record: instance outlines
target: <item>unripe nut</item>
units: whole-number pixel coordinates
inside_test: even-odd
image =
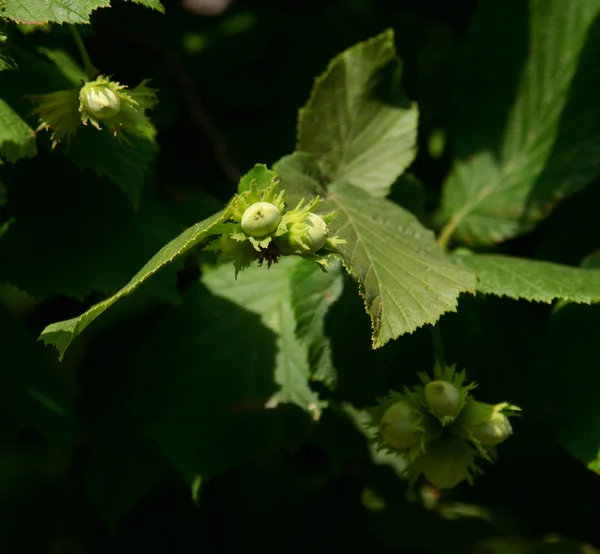
[[[118,114],[121,107],[119,97],[112,89],[105,85],[93,85],[83,87],[80,93],[80,99],[89,115],[100,120],[112,118]]]
[[[315,253],[323,247],[327,239],[328,233],[328,229],[324,220],[318,214],[310,213],[306,220],[306,223],[308,227],[307,237],[308,239],[307,244],[309,247],[308,253]]]
[[[501,413],[495,413],[490,420],[480,424],[471,426],[469,429],[473,437],[485,446],[493,446],[504,442],[512,433],[512,428],[508,419],[507,416]]]
[[[380,424],[380,428],[381,434],[386,443],[395,448],[402,450],[412,448],[420,444],[422,436],[422,433],[416,428],[416,419],[412,407],[406,402],[400,401],[393,404],[383,415]]]
[[[243,214],[241,221],[241,227],[245,234],[255,238],[263,238],[274,232],[279,226],[281,219],[281,214],[279,209],[274,205],[268,202],[257,202],[248,207]]]
[[[450,382],[439,380],[428,382],[424,391],[426,402],[432,414],[436,416],[442,423],[454,421],[460,411],[461,405],[460,391]]]

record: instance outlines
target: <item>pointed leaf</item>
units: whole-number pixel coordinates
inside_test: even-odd
[[[330,186],[326,201],[322,207],[323,211],[337,210],[340,214],[330,227],[332,232],[348,242],[338,247],[344,258],[344,266],[358,281],[367,311],[371,317],[373,330],[373,346],[377,348],[405,333],[410,333],[423,325],[435,323],[442,314],[456,309],[457,299],[461,292],[473,292],[475,285],[475,278],[471,271],[452,264],[435,242],[433,233],[422,226],[414,216],[402,208],[384,199],[374,198],[360,189],[344,183],[337,183]]]
[[[497,0],[481,3],[471,26],[461,69],[460,105],[457,111],[456,162],[444,188],[442,211],[449,221],[446,234],[456,233],[457,239],[469,244],[491,244],[519,235],[529,230],[552,210],[557,201],[587,185],[597,172],[597,160],[600,155],[600,114],[597,109],[597,89],[600,83],[597,61],[600,50],[600,0]]]
[[[50,22],[60,23],[81,24],[90,23],[89,17],[95,9],[110,6],[110,0],[3,0],[0,10],[0,16],[19,23],[41,25]]]
[[[315,154],[328,181],[346,181],[365,190],[375,196],[386,196],[393,182],[410,164],[415,156],[418,112],[416,106],[411,104],[400,85],[401,64],[395,52],[393,31],[389,30],[380,35],[350,48],[335,58],[322,76],[318,78],[307,105],[299,113],[297,150]]]
[[[61,361],[66,350],[75,338],[95,319],[119,299],[130,294],[164,266],[195,246],[202,241],[213,226],[223,221],[224,212],[219,212],[213,216],[189,228],[166,245],[150,259],[138,273],[120,290],[109,298],[97,304],[78,317],[51,324],[44,329],[40,336],[46,345],[52,344],[57,348]]]
[[[0,155],[10,162],[15,162],[20,159],[26,157],[32,157],[36,155],[37,149],[34,131],[19,117],[5,101],[0,98]]]
[[[600,300],[600,271],[587,270],[548,262],[500,255],[474,254],[455,257],[457,261],[474,272],[477,278],[477,291],[481,293],[547,303],[557,299],[561,299],[577,303],[589,304]]]
[[[295,257],[286,257],[269,269],[265,267],[253,266],[238,275],[237,281],[232,267],[227,264],[205,274],[203,281],[211,292],[249,311],[260,315],[263,324],[277,334],[277,347],[275,379],[280,388],[271,399],[273,403],[282,402],[290,402],[296,404],[305,410],[314,410],[318,402],[317,394],[309,387],[310,371],[307,345],[299,340],[295,333],[297,324],[292,306],[293,284],[293,277],[298,268],[313,268],[317,265]]]

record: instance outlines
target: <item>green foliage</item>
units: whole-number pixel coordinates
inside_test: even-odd
[[[34,132],[1,97],[0,100],[0,155],[10,162],[15,162],[21,158],[26,157],[32,157],[36,155],[37,151]]]
[[[110,6],[110,0],[49,0],[41,3],[36,0],[4,0],[0,12],[0,16],[19,23],[34,25],[42,25],[49,22],[58,23],[68,23],[75,24],[90,23],[90,15],[96,9]]]
[[[311,153],[317,157],[324,176],[329,182],[344,181],[364,189],[374,196],[386,196],[392,183],[411,163],[415,155],[416,131],[418,113],[415,105],[408,100],[401,86],[401,65],[394,48],[394,34],[388,31],[368,41],[352,47],[334,59],[324,74],[317,79],[308,103],[299,113],[297,150]]]
[[[309,387],[310,372],[307,344],[303,343],[296,335],[297,322],[292,304],[294,277],[298,272],[314,271],[315,265],[298,258],[283,258],[280,263],[269,269],[265,267],[253,267],[240,274],[236,280],[229,267],[225,266],[209,271],[203,279],[204,283],[212,293],[260,316],[263,325],[275,333],[277,337],[274,379],[280,388],[268,401],[273,404],[291,402],[308,411],[318,411],[318,397]]]
[[[213,216],[191,227],[167,244],[148,261],[142,268],[127,284],[111,297],[96,304],[80,316],[64,321],[54,323],[46,327],[40,336],[45,343],[54,345],[58,349],[61,360],[70,343],[91,323],[108,308],[121,298],[131,293],[164,266],[200,242],[207,234],[212,227],[220,222],[223,217],[222,213],[218,213]]]
[[[596,341],[600,300],[600,227],[598,216],[600,0],[493,0],[439,5],[365,0],[292,3],[196,2],[123,1],[53,0],[0,0],[0,550],[8,552],[230,552],[248,550],[408,552],[595,552],[600,492]]]
[[[456,256],[462,264],[474,271],[477,278],[477,291],[486,294],[492,294],[517,299],[521,298],[530,301],[549,303],[557,299],[566,300],[572,302],[590,304],[600,301],[600,272],[586,270],[542,261],[487,254]]]
[[[18,23],[33,25],[42,25],[49,22],[56,23],[85,24],[90,23],[90,14],[100,8],[110,7],[110,0],[48,0],[41,2],[37,0],[3,0],[0,10],[0,16]],[[130,0],[136,3],[163,12],[164,8],[159,0]]]
[[[595,66],[600,44],[600,32],[596,19],[600,11],[599,0],[512,0],[507,2],[483,2],[473,20],[460,67],[462,74],[457,121],[456,162],[445,184],[442,211],[459,240],[468,244],[493,244],[525,233],[547,215],[557,201],[586,186],[596,174],[596,164],[590,161],[600,153],[600,123],[593,91],[597,85]],[[506,42],[506,26],[514,22],[514,32],[505,49],[497,45]]]

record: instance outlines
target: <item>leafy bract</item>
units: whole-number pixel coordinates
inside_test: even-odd
[[[82,24],[90,23],[90,15],[96,9],[110,6],[110,0],[4,0],[0,6],[0,16],[19,23],[41,25],[50,22],[59,23]]]
[[[549,303],[556,299],[561,299],[577,303],[589,304],[600,300],[600,271],[582,269],[543,261],[491,254],[458,255],[456,259],[474,272],[477,278],[477,291],[481,293],[539,302]]]
[[[292,447],[300,441],[310,422],[309,414],[290,404],[273,405],[270,401],[280,388],[277,382],[281,369],[290,369],[278,360],[278,339],[275,333],[263,324],[261,317],[220,296],[213,294],[197,282],[185,293],[183,305],[172,309],[155,327],[132,362],[134,373],[132,408],[148,435],[157,443],[163,453],[191,483],[198,476],[205,479],[237,466],[248,458],[263,457],[282,447]],[[280,308],[275,307],[278,302],[276,293],[274,310],[270,314],[273,324],[280,325]],[[285,354],[297,355],[295,351],[284,350]],[[233,273],[233,267],[227,267],[228,275]]]
[[[35,133],[4,100],[0,97],[0,156],[11,162],[15,162],[22,158],[35,156],[37,152]]]
[[[291,300],[297,292],[293,288],[293,277],[298,270],[303,271],[315,270],[322,273],[316,264],[294,257],[286,257],[269,269],[265,266],[253,266],[238,275],[237,281],[232,266],[224,265],[204,275],[203,281],[210,291],[261,317],[263,324],[277,334],[276,345],[277,349],[274,381],[281,387],[271,399],[271,403],[286,402],[294,403],[306,410],[315,411],[318,405],[317,395],[309,386],[310,373],[307,344],[299,340],[296,334],[297,323]]]
[[[191,227],[167,244],[148,261],[143,267],[127,284],[111,297],[95,305],[80,316],[67,320],[51,324],[44,329],[40,337],[46,345],[51,344],[57,348],[61,361],[66,350],[74,339],[95,319],[119,299],[131,293],[164,266],[202,241],[213,226],[221,223],[224,219],[224,212],[220,212]]]
[[[471,27],[461,67],[460,105],[457,109],[455,164],[444,188],[442,211],[449,222],[444,234],[444,242],[454,233],[460,241],[470,244],[491,244],[522,234],[550,212],[557,201],[587,185],[597,171],[597,160],[600,155],[600,119],[595,91],[599,83],[597,61],[600,50],[600,0],[508,0],[501,2],[482,2]]]
[[[334,183],[325,188],[323,176],[318,174],[314,162],[307,154],[296,153],[281,160],[274,166],[280,177],[281,187],[292,196],[322,194],[326,201],[318,208],[324,212],[335,211],[339,214],[329,227],[331,234],[348,241],[338,247],[345,269],[357,280],[367,311],[371,317],[373,332],[373,346],[377,348],[405,333],[410,333],[422,325],[435,322],[443,313],[455,310],[459,293],[474,291],[475,279],[471,271],[453,265],[436,243],[432,232],[423,227],[412,214],[386,199],[373,197],[363,190],[347,183]],[[299,173],[305,176],[301,179],[297,178]]]
[[[299,113],[297,150],[314,154],[318,159],[324,175],[329,182],[345,181],[363,189],[375,196],[386,196],[392,184],[411,162],[415,156],[418,112],[416,106],[411,104],[400,85],[401,64],[395,52],[393,31],[389,30],[380,35],[350,48],[335,58],[322,76],[318,78],[307,105]]]

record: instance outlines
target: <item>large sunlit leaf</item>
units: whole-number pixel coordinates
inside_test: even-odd
[[[110,0],[4,0],[0,6],[0,15],[18,23],[41,25],[49,22],[79,24],[90,23],[90,15],[96,9],[110,6]]]
[[[600,0],[491,0],[482,3],[472,22],[460,70],[455,146],[456,161],[444,189],[442,212],[449,221],[445,239],[454,233],[459,240],[468,244],[491,244],[522,234],[550,212],[558,200],[586,186],[597,172],[600,149],[600,116],[595,92],[600,84],[597,60],[600,53]]]
[[[410,333],[425,324],[434,324],[443,313],[456,310],[458,295],[463,292],[473,292],[475,283],[472,272],[452,264],[437,245],[432,232],[424,228],[413,215],[396,205],[384,199],[373,198],[362,190],[345,183],[330,185],[327,199],[322,209],[338,210],[340,214],[331,226],[332,232],[348,242],[339,247],[348,270],[357,279],[373,328],[373,346],[378,347],[405,333]]]
[[[95,305],[80,316],[67,320],[51,324],[44,329],[40,337],[46,345],[53,344],[59,352],[59,358],[62,359],[66,350],[73,340],[94,320],[119,299],[130,294],[164,266],[196,245],[204,239],[211,228],[223,220],[223,212],[219,212],[213,216],[191,227],[167,244],[148,261],[142,268],[127,284],[111,297]]]
[[[339,215],[330,226],[330,233],[346,241],[339,249],[345,268],[358,281],[360,292],[372,322],[373,347],[377,348],[405,333],[409,333],[426,324],[433,324],[445,312],[455,310],[460,292],[474,292],[475,278],[471,271],[453,264],[435,242],[433,233],[421,225],[415,216],[387,199],[373,197],[363,190],[347,183],[334,183],[325,188],[323,176],[319,174],[314,162],[308,154],[296,153],[280,160],[275,166],[280,178],[282,188],[294,198],[319,194],[326,200],[317,210],[325,212],[336,211]]]
[[[558,299],[587,304],[600,300],[600,271],[594,271],[542,261],[507,256],[487,254],[475,254],[455,257],[459,262],[473,271],[477,278],[477,291],[481,293],[539,302],[549,303]]]
[[[26,157],[32,157],[36,155],[37,149],[34,131],[21,118],[1,97],[0,99],[0,156],[11,162],[15,162],[20,159]]]
[[[133,409],[147,433],[158,445],[165,456],[192,482],[197,476],[204,479],[241,464],[246,459],[265,456],[277,449],[297,445],[311,421],[309,415],[291,404],[274,404],[270,401],[281,392],[281,372],[298,370],[288,364],[303,363],[295,358],[299,353],[280,343],[289,336],[285,330],[280,338],[263,323],[264,317],[253,312],[263,312],[272,325],[281,326],[282,312],[277,294],[265,298],[266,311],[259,305],[263,297],[251,299],[244,291],[256,294],[257,289],[251,281],[245,286],[240,282],[240,297],[247,301],[252,311],[211,292],[199,283],[193,285],[187,292],[182,306],[174,308],[162,319],[147,338],[134,360]],[[298,380],[298,394],[304,399],[305,382]],[[282,365],[281,352],[294,357]],[[299,376],[284,376],[295,381]],[[233,267],[226,267],[230,274],[234,273]],[[293,396],[294,390],[290,387],[287,392]]]
[[[400,84],[402,70],[401,63],[395,52],[393,31],[389,30],[370,40],[351,47],[333,60],[323,75],[318,78],[307,105],[299,113],[297,150],[314,154],[319,160],[323,173],[328,181],[345,181],[363,189],[375,196],[386,196],[392,184],[413,160],[416,152],[416,144],[418,112],[416,106],[409,101]]]
[[[277,350],[276,359],[275,380],[280,388],[272,397],[271,402],[292,402],[304,409],[313,411],[317,408],[318,400],[316,393],[310,389],[309,382],[311,374],[308,358],[308,344],[300,340],[296,335],[297,323],[292,303],[295,294],[293,277],[297,271],[321,271],[316,264],[294,257],[286,257],[270,268],[255,266],[249,268],[239,274],[236,281],[234,269],[227,264],[207,273],[202,280],[211,292],[232,302],[249,311],[260,315],[263,324],[275,333]],[[315,318],[323,317],[315,313]]]

